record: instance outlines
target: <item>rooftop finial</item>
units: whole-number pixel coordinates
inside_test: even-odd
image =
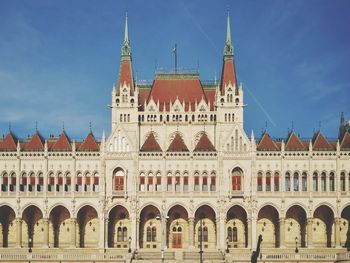
[[[37,134],[38,131],[38,122],[36,120],[35,125],[35,130]]]
[[[64,133],[65,131],[65,124],[63,120],[62,127]]]
[[[131,48],[129,44],[128,27],[128,17],[126,12],[125,23],[124,39],[122,49],[122,56],[130,56],[131,54]]]
[[[12,132],[11,127],[11,122],[9,122],[9,132]]]
[[[89,124],[89,128],[91,134],[92,132],[92,125],[90,120]]]
[[[233,55],[233,50],[231,38],[230,20],[229,12],[227,14],[227,22],[226,39],[224,51],[224,55]]]

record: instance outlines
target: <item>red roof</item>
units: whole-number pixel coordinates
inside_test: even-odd
[[[209,139],[206,133],[203,133],[198,142],[194,150],[195,151],[215,151],[215,148]]]
[[[302,143],[298,136],[293,132],[292,132],[287,140],[287,142],[285,148],[287,150],[306,150],[306,146]]]
[[[151,89],[147,88],[148,89],[139,89],[139,106],[140,104],[143,109],[143,107],[145,102],[146,102],[149,95]]]
[[[187,147],[184,142],[179,133],[176,133],[176,134],[173,140],[169,146],[167,151],[174,152],[178,152],[189,151]]]
[[[341,146],[340,144],[341,149],[350,149],[350,133],[348,132],[346,132],[343,137],[342,141],[341,142]]]
[[[275,142],[273,141],[267,132],[265,132],[262,137],[257,147],[257,150],[264,151],[278,151],[279,149]]]
[[[53,144],[50,150],[57,151],[71,151],[72,148],[71,147],[70,141],[68,137],[64,131],[63,131],[56,142]]]
[[[185,111],[189,111],[189,104],[191,104],[191,110],[194,111],[195,109],[195,102],[199,103],[203,97],[206,102],[207,100],[199,79],[197,75],[192,77],[177,75],[172,75],[167,78],[162,77],[160,78],[156,78],[152,86],[150,93],[147,100],[148,103],[152,97],[156,104],[159,100],[160,106],[160,110],[163,111],[164,105],[165,103],[166,111],[170,111],[170,102],[174,103],[178,98],[181,103],[184,101],[185,103]]]
[[[34,134],[28,142],[23,145],[23,150],[26,151],[44,151],[44,141],[42,137],[40,136],[38,132]]]
[[[78,151],[97,151],[99,150],[99,146],[92,132],[90,132],[82,143],[77,147]]]
[[[313,145],[313,150],[325,150],[334,149],[332,145],[329,142],[323,135],[321,132],[319,132],[314,136]]]
[[[233,57],[225,57],[224,59],[222,71],[221,83],[220,88],[221,92],[221,96],[225,94],[225,86],[229,84],[230,82],[234,87],[236,86],[237,88],[237,84],[235,68]],[[235,94],[239,93],[236,87]]]
[[[155,138],[154,134],[155,133],[151,132],[143,144],[140,150],[140,151],[145,152],[161,152],[162,150]]]
[[[134,93],[134,87],[132,73],[132,69],[131,60],[127,59],[123,60],[122,60],[120,64],[119,78],[118,87],[118,95],[120,95],[120,90],[119,90],[121,85],[124,85],[124,83],[131,88],[131,95],[135,94]]]
[[[13,132],[9,132],[3,140],[1,144],[0,145],[0,150],[3,151],[16,151],[17,149],[17,145],[18,139],[11,133]]]
[[[210,110],[213,111],[214,109],[215,99],[216,89],[204,89],[204,92],[208,101],[209,103],[210,101]]]

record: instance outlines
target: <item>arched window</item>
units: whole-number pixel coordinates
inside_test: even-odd
[[[228,227],[227,232],[228,241],[231,242],[232,242],[232,228],[230,227]]]
[[[181,181],[180,183],[181,178],[179,173],[178,171],[175,175],[175,190],[176,192],[180,192],[181,190],[181,184],[180,186]]]
[[[139,181],[139,190],[141,191],[145,191],[145,174],[141,172],[140,174]]]
[[[335,191],[335,177],[334,172],[331,172],[329,178],[329,187],[330,189],[328,190],[332,191]]]
[[[155,188],[156,186],[156,190],[157,192],[161,191],[161,175],[159,171],[156,176],[156,184]]]
[[[124,180],[125,174],[124,170],[118,167],[113,172],[114,185],[114,189],[112,190],[120,191],[124,190]]]
[[[147,191],[153,191],[153,173],[149,173],[147,179]]]
[[[172,174],[170,173],[168,173],[167,178],[167,191],[172,191]]]
[[[71,191],[71,176],[69,172],[66,174],[66,180],[64,188],[65,191],[67,192]]]
[[[54,186],[55,182],[54,182],[55,180],[53,172],[50,172],[48,178],[48,191],[50,192],[54,192]]]
[[[123,241],[123,236],[122,229],[123,228],[119,227],[117,229],[117,241],[119,242]]]
[[[318,176],[317,172],[314,172],[313,175],[313,191],[316,192],[318,191]]]
[[[206,172],[205,171],[202,175],[202,191],[204,192],[208,191],[208,177]]]
[[[151,238],[152,242],[156,242],[156,228],[154,225],[152,228],[152,240]]]
[[[325,192],[326,190],[326,174],[327,173],[323,172],[321,174],[321,191]]]
[[[56,190],[58,192],[62,192],[63,190],[63,176],[61,172],[60,171],[57,175],[57,179]]]
[[[84,190],[86,192],[91,190],[91,175],[88,171],[85,175],[85,179]]]
[[[21,177],[20,190],[22,192],[28,191],[27,190],[27,174],[24,172]]]
[[[6,172],[5,172],[2,177],[1,191],[6,192],[8,191],[8,176]]]
[[[35,175],[32,171],[29,175],[28,182],[28,191],[31,192],[35,191]]]
[[[205,225],[203,228],[203,242],[208,242],[208,229]]]
[[[212,172],[211,175],[210,180],[211,178],[210,183],[210,190],[211,192],[215,192],[216,190],[216,176],[215,172]]]
[[[285,191],[287,192],[291,190],[290,187],[290,174],[288,171],[285,175]]]
[[[194,177],[194,191],[197,192],[199,191],[199,173],[197,172],[195,172]]]
[[[42,192],[43,190],[44,182],[43,173],[41,172],[39,172],[37,176],[38,176],[37,181],[36,191],[38,192]]]
[[[307,191],[307,174],[308,173],[304,172],[302,174],[302,190],[303,192]]]
[[[237,242],[238,241],[237,234],[237,227],[233,227],[232,232],[232,236],[233,242]]]
[[[77,192],[81,192],[82,190],[82,175],[79,171],[77,174],[76,181],[76,190]]]
[[[199,225],[198,230],[198,242],[203,241],[201,238],[202,238],[202,229]]]
[[[98,192],[99,190],[99,174],[97,172],[94,174],[93,183],[93,190],[94,192]]]
[[[151,242],[152,240],[152,234],[151,227],[147,227],[147,233],[146,238],[147,242]]]
[[[9,188],[10,192],[15,192],[16,190],[16,175],[15,173],[11,173],[10,176],[9,180],[10,180],[9,184]]]
[[[186,171],[183,176],[183,190],[184,192],[188,192],[189,188],[189,179],[188,174]]]
[[[279,173],[277,172],[275,172],[274,177],[274,191],[277,192],[279,191],[279,184],[280,182],[279,177]]]
[[[263,181],[262,177],[262,173],[260,172],[258,172],[257,179],[257,191],[262,191],[262,179]]]
[[[127,240],[127,227],[123,227],[123,241],[126,242]]]
[[[271,174],[272,173],[268,172],[266,174],[266,191],[270,192],[271,190]]]
[[[346,182],[345,173],[343,172],[341,172],[340,181],[340,187],[341,191],[344,191],[342,192],[346,191]]]
[[[232,172],[232,188],[230,188],[234,191],[240,191],[242,190],[243,172],[240,168],[234,168]]]
[[[296,172],[295,171],[293,178],[293,190],[295,191],[299,191],[299,174]]]

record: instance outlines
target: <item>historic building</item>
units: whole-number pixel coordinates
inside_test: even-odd
[[[197,72],[180,70],[157,72],[151,84],[134,83],[127,19],[122,49],[118,84],[112,88],[111,101],[112,121],[111,135],[97,142],[91,131],[83,142],[71,140],[64,130],[59,137],[43,138],[37,130],[31,138],[20,140],[10,131],[0,142],[0,259],[16,258],[14,254],[28,254],[28,247],[32,247],[33,254],[38,253],[54,255],[80,251],[84,247],[103,255],[126,255],[130,249],[136,256],[149,251],[170,259],[194,259],[200,247],[207,253],[225,255],[226,262],[239,257],[244,263],[256,247],[257,237],[261,234],[263,238],[262,249],[266,262],[285,257],[292,261],[292,254],[307,255],[319,261],[335,262],[336,253],[345,252],[350,246],[350,139],[349,126],[342,117],[338,140],[330,141],[320,132],[315,133],[312,140],[304,141],[292,130],[284,140],[275,140],[266,132],[257,140],[252,132],[249,137],[244,130],[244,87],[237,82],[233,48],[228,17],[221,78],[218,83],[202,83]]]

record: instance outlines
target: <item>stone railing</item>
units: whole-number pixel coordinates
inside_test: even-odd
[[[337,260],[341,260],[344,261],[342,260],[350,261],[350,252],[345,252],[347,253],[339,253],[337,256]]]

